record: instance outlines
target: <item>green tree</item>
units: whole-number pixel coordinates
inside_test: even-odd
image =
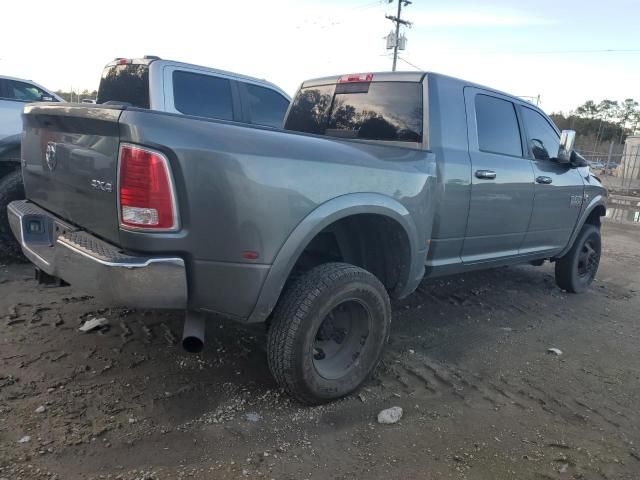
[[[640,112],[638,108],[639,107],[639,103],[633,99],[629,98],[624,100],[621,105],[618,119],[620,127],[622,128],[623,132],[627,131],[632,134],[637,126],[636,120]],[[620,137],[620,142],[624,141],[622,134]]]
[[[577,108],[575,112],[579,116],[593,119],[597,117],[599,113],[599,109],[597,104],[592,100],[588,100],[582,105]]]
[[[599,117],[605,121],[612,122],[618,116],[620,107],[618,102],[607,99],[603,99],[597,106],[598,113]]]

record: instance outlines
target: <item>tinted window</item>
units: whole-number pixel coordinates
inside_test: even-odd
[[[556,157],[559,149],[559,137],[555,130],[541,114],[529,108],[522,108],[523,118],[530,146],[535,158],[541,160],[549,159],[549,157]]]
[[[190,115],[229,120],[233,120],[232,95],[230,81],[223,78],[181,71],[175,71],[173,75],[174,101],[175,108],[182,113]]]
[[[285,129],[317,134],[324,134],[326,116],[330,107],[335,88],[335,85],[326,85],[322,86],[301,89],[294,100],[285,124]]]
[[[128,103],[137,107],[146,108],[150,108],[149,89],[148,66],[139,64],[124,64],[111,66],[104,69],[98,90],[97,103],[104,103],[110,101]]]
[[[475,99],[478,140],[479,144],[479,149],[486,152],[502,154],[522,157],[522,145],[518,123],[513,103],[500,99],[486,95],[477,95]]]
[[[278,93],[270,89],[250,84],[246,84],[246,89],[248,98],[250,114],[252,123],[281,128],[286,111],[289,105],[289,101],[284,97]]]
[[[36,102],[41,101],[43,96],[47,98],[52,98],[51,95],[39,88],[31,84],[12,80],[7,80],[6,82],[7,98],[27,102]]]
[[[304,89],[298,94],[285,128],[346,138],[417,142],[422,142],[422,84],[414,82],[375,82],[342,84]]]

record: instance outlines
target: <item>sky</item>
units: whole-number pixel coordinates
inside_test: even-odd
[[[232,71],[270,80],[292,95],[303,80],[321,76],[390,70],[392,61],[384,39],[393,26],[384,14],[394,14],[398,4],[382,0],[182,0],[178,1],[110,0],[106,2],[70,0],[31,0],[28,17],[21,2],[3,2],[3,25],[0,31],[0,74],[31,79],[53,90],[96,90],[104,65],[116,57],[136,58],[147,54]],[[408,40],[406,50],[401,52],[397,70],[428,70],[455,76],[521,96],[540,97],[540,106],[548,112],[568,112],[588,100],[640,98],[640,0],[539,0],[526,2],[491,0],[415,0],[403,10],[402,16],[413,23],[412,28],[403,29]]]

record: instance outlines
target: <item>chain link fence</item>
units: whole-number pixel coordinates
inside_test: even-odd
[[[585,159],[590,163],[591,169],[602,181],[604,185],[608,188],[610,192],[625,195],[640,196],[640,144],[634,144],[630,143],[619,145],[611,143],[607,152],[599,152],[578,150]]]

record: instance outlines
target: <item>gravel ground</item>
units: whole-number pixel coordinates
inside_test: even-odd
[[[33,479],[172,479],[177,478],[354,479],[640,479],[640,323],[640,226],[608,223],[604,227],[604,255],[597,280],[586,295],[567,295],[555,286],[552,266],[503,268],[423,283],[414,295],[394,305],[393,333],[381,367],[360,393],[323,407],[303,408],[281,393],[269,375],[264,348],[265,332],[261,326],[248,328],[211,318],[205,353],[194,355],[183,353],[177,344],[181,333],[181,316],[175,313],[107,309],[74,287],[47,288],[36,284],[29,265],[0,266],[0,480]],[[375,418],[382,409],[399,405],[405,414],[397,424],[380,425]],[[111,328],[84,334],[77,329],[86,319],[105,317]],[[561,350],[561,355],[548,352],[549,347]]]

